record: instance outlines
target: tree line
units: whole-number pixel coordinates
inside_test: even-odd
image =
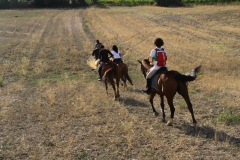
[[[40,8],[44,8],[49,7],[47,8],[56,7],[66,7],[70,8],[88,6],[86,5],[91,5],[100,4],[101,0],[0,0],[0,9],[4,9],[19,8],[23,7],[24,8],[29,8],[33,7]],[[184,6],[185,3],[195,3],[199,4],[206,3],[204,4],[221,3],[225,2],[223,3],[239,2],[240,0],[141,0],[120,0],[120,2],[124,5],[134,2],[135,5],[143,5],[145,1],[146,5],[152,4],[151,5],[155,4],[159,6],[165,6],[163,7],[174,6]],[[108,1],[104,0],[106,1],[102,3],[108,3]],[[109,2],[115,1],[113,0],[109,0]],[[152,1],[151,2],[151,3],[148,2]]]
[[[48,7],[75,7],[86,6],[87,4],[86,0],[0,0],[0,9],[4,9],[19,8],[23,7],[28,8],[35,7],[39,7],[43,8]],[[92,0],[94,1],[96,0]]]

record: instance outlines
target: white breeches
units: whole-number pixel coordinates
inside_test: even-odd
[[[153,66],[153,67],[149,69],[147,75],[146,74],[146,79],[147,79],[150,78],[148,79],[152,78],[152,77],[157,71],[160,67]]]

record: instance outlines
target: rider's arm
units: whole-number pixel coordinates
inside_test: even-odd
[[[151,65],[154,65],[154,59],[156,52],[156,50],[154,49],[152,50],[151,50],[150,54],[148,59],[149,59]]]
[[[107,52],[111,55],[109,56],[114,58],[114,55],[109,51]]]
[[[150,65],[154,65],[154,58],[149,56]]]

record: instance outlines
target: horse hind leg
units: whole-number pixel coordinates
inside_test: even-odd
[[[116,76],[116,89],[115,94],[116,92],[115,96],[116,94],[116,98],[120,97],[119,88],[120,77],[118,76]],[[114,81],[113,79],[113,83],[114,85]],[[114,86],[115,88],[115,85]]]
[[[180,84],[180,88],[179,88],[178,92],[184,99],[187,104],[189,111],[191,114],[194,126],[196,127],[197,122],[196,121],[193,110],[191,101],[190,100],[187,87],[186,84]]]
[[[122,83],[123,81],[124,91],[125,91],[127,87],[126,80],[125,76],[123,74],[121,77]]]
[[[155,115],[156,116],[160,115],[159,114],[156,110],[153,104],[153,100],[155,95],[157,94],[152,92],[150,95],[149,101],[151,105],[153,111]]]
[[[173,122],[175,110],[173,103],[173,97],[171,96],[170,98],[168,95],[167,100],[168,104],[170,108],[171,114],[170,119],[167,123],[168,127],[169,126],[173,125]]]
[[[162,110],[162,114],[163,118],[162,116],[162,122],[166,122],[165,116],[166,118],[164,108],[164,96],[162,95],[160,95],[160,105]]]
[[[106,79],[104,83],[105,83],[106,93],[108,97],[108,87],[107,83],[108,83]]]
[[[115,84],[113,80],[111,80],[109,81],[112,86],[112,87],[114,91],[114,99],[115,101],[118,97],[118,95],[116,89]]]

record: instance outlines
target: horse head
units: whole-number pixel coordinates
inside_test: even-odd
[[[146,74],[148,70],[149,69],[153,66],[151,65],[149,60],[147,59],[143,59],[142,61],[138,60],[138,61],[141,65],[141,71],[145,78],[146,78]]]

